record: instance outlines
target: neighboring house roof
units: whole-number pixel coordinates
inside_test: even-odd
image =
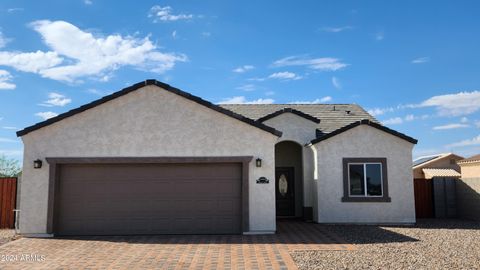
[[[437,157],[442,157],[442,154],[438,154],[440,155],[436,155],[426,156],[418,158],[413,161],[413,167],[415,167],[422,164],[427,162],[439,158]]]
[[[376,119],[369,114],[361,107],[355,104],[222,104],[220,106],[254,120],[260,120],[266,116],[285,109],[289,109],[301,112],[320,120],[317,128],[319,136],[327,134],[339,129],[352,123],[365,119],[378,123]]]
[[[301,111],[290,108],[284,108],[277,111],[262,117],[257,120],[257,121],[262,122],[273,118],[284,113],[291,113],[304,118],[308,120],[312,121],[318,124],[319,122],[320,124],[320,119],[317,118],[305,113]]]
[[[127,94],[148,85],[155,85],[164,89],[170,92],[178,95],[204,106],[253,126],[277,136],[281,136],[282,132],[261,123],[262,122],[255,121],[243,115],[236,113],[207,101],[164,83],[154,80],[146,80],[123,89],[110,95],[106,96],[87,104],[81,106],[77,108],[26,128],[17,132],[17,136],[22,136],[36,130],[60,121],[64,119],[100,105],[109,101]]]
[[[413,169],[415,169],[427,166],[430,164],[434,163],[444,158],[452,156],[454,158],[458,159],[462,159],[463,157],[456,155],[452,153],[440,153],[442,154],[437,154],[433,155],[420,157],[414,160],[413,163]]]
[[[346,131],[361,125],[367,125],[400,138],[409,142],[413,144],[417,144],[417,140],[404,134],[391,129],[379,124],[375,122],[373,122],[367,119],[362,119],[364,120],[357,121],[333,131],[327,134],[315,139],[310,142],[310,144],[315,144],[332,137],[342,133]]]
[[[461,174],[453,169],[449,169],[431,168],[424,168],[422,170],[425,176],[425,179],[431,179],[434,177],[461,177]]]
[[[460,164],[473,163],[480,162],[480,154],[476,155],[475,155],[471,157],[464,159],[461,160],[456,163]]]

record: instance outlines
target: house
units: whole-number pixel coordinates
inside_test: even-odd
[[[457,182],[456,190],[457,192],[457,200],[458,216],[462,218],[470,219],[480,221],[480,154],[464,159],[457,162],[461,169],[461,178]]]
[[[464,179],[476,178],[480,178],[480,153],[479,155],[475,155],[471,157],[464,159],[462,159],[457,162],[458,164],[461,168],[461,178]]]
[[[216,105],[166,84],[153,80],[147,80],[17,132],[24,144],[24,163],[21,192],[20,233],[32,236],[65,235],[184,234],[251,234],[276,232],[276,217],[303,217],[319,223],[415,223],[415,217],[411,162],[415,139],[383,126],[359,106],[350,104],[325,105]]]
[[[457,163],[462,157],[452,153],[445,153],[419,157],[413,161],[413,175],[415,198],[416,218],[451,217],[456,217],[455,196],[455,179],[460,178],[460,168]]]

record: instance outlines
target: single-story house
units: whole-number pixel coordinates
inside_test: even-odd
[[[413,172],[416,218],[429,218],[438,217],[443,218],[456,216],[455,203],[456,199],[455,188],[455,180],[460,178],[460,166],[456,163],[464,157],[451,153],[438,154],[420,157],[414,160],[412,170]]]
[[[275,233],[277,217],[302,217],[320,223],[341,223],[410,224],[415,222],[414,198],[411,167],[412,149],[417,140],[382,125],[357,104],[332,104],[296,105],[290,104],[216,105],[167,84],[154,80],[147,80],[17,132],[24,144],[24,163],[21,187],[20,221],[20,233],[32,236],[65,235],[183,234],[236,234]]]

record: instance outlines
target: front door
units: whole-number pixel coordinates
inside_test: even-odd
[[[276,167],[276,178],[275,182],[276,194],[276,216],[295,216],[295,193],[294,188],[295,184],[294,179],[294,167]]]

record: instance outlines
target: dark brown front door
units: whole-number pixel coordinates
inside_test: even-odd
[[[241,193],[242,165],[234,163],[216,164],[203,163],[199,164],[110,164],[60,165],[58,195],[55,233],[59,235],[124,235],[147,234],[236,234],[241,233]]]
[[[275,182],[276,194],[276,216],[295,216],[295,193],[294,189],[295,185],[294,172],[294,167],[276,167],[276,178]]]

